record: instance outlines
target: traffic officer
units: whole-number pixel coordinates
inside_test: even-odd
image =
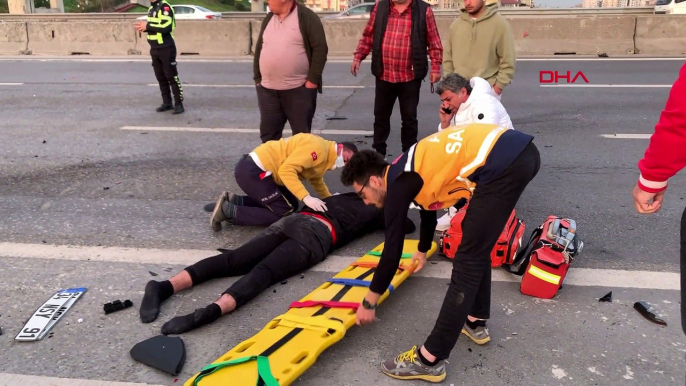
[[[299,200],[303,201],[309,208],[323,212],[328,209],[322,200],[332,195],[324,181],[324,176],[327,171],[343,166],[358,149],[354,144],[347,142],[338,144],[311,133],[300,133],[291,137],[268,141],[260,145],[250,153],[242,156],[235,168],[235,178],[238,185],[247,195],[240,195],[224,192],[218,197],[210,221],[211,228],[216,231],[222,230],[222,222],[226,221],[234,225],[268,226],[297,209]],[[311,196],[301,181],[307,179],[321,199]]]
[[[174,109],[173,114],[180,114],[184,112],[183,101],[183,90],[178,75],[176,56],[176,46],[173,37],[173,32],[175,28],[175,18],[172,6],[166,0],[151,0],[151,5],[148,11],[147,21],[140,21],[135,25],[135,29],[140,32],[148,33],[148,41],[151,47],[150,52],[155,75],[159,83],[162,96],[163,104],[155,110],[161,112]],[[175,104],[172,105],[172,90]]]
[[[420,379],[438,383],[446,377],[445,362],[461,333],[485,331],[485,319],[489,319],[491,280],[490,253],[525,188],[538,172],[540,165],[540,155],[530,135],[493,124],[472,123],[465,126],[453,126],[420,140],[390,165],[386,163],[383,156],[371,150],[364,150],[357,153],[348,161],[341,175],[341,182],[346,186],[352,186],[367,203],[385,209],[385,243],[381,258],[366,295],[357,311],[357,324],[362,325],[375,321],[375,307],[381,295],[385,293],[398,267],[404,243],[403,222],[411,204],[419,205],[421,222],[418,249],[412,260],[417,263],[416,272],[424,266],[437,224],[436,211],[454,205],[462,198],[471,199],[462,224],[463,234],[459,249],[454,259],[451,279],[444,301],[433,330],[421,349],[416,346],[395,358],[384,361],[381,367],[386,375],[399,379]],[[480,319],[469,322],[468,314]]]

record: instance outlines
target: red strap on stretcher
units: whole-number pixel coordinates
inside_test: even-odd
[[[308,300],[310,301],[298,302],[293,302],[288,308],[302,308],[307,307],[320,306],[332,308],[350,308],[355,310],[359,307],[359,303],[348,302],[332,301],[320,301]]]
[[[376,262],[355,262],[350,265],[352,266],[368,268],[374,268],[378,267],[378,263]],[[398,269],[402,270],[406,270],[410,268],[402,264],[398,266]]]

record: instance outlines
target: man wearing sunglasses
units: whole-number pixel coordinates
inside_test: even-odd
[[[424,266],[437,224],[436,211],[454,205],[464,198],[471,200],[463,221],[463,237],[454,260],[451,281],[435,326],[425,343],[382,363],[382,371],[388,376],[399,379],[420,379],[438,383],[446,378],[445,363],[461,332],[469,324],[468,315],[481,319],[489,319],[491,279],[490,253],[519,198],[540,167],[540,157],[532,136],[496,125],[475,123],[460,127],[450,127],[421,140],[389,165],[380,154],[370,150],[362,150],[352,156],[342,171],[341,180],[345,186],[352,186],[366,203],[385,209],[385,246],[368,291],[357,311],[357,325],[365,325],[374,322],[376,304],[390,283],[401,257],[404,240],[400,220],[406,216],[411,205],[419,206],[421,220],[418,250],[412,258],[417,264],[416,272]],[[471,328],[481,326],[475,320]]]

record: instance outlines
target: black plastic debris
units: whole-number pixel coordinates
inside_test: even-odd
[[[610,292],[601,298],[600,297],[599,302],[612,302],[612,291]]]
[[[640,301],[635,303],[634,304],[634,308],[643,316],[650,321],[658,324],[666,326],[668,324],[664,320],[660,318],[654,308],[648,303],[644,301]]]
[[[149,273],[153,276],[158,276],[158,274],[152,271],[149,271]]]
[[[138,343],[131,349],[130,354],[133,359],[149,366],[170,374],[175,376],[180,373],[185,363],[186,353],[184,344],[181,338],[177,337],[171,337],[159,335]]]
[[[2,329],[0,326],[0,337],[3,333]]]
[[[325,119],[327,120],[347,120],[347,117],[343,116],[332,116],[334,117],[329,117]]]
[[[103,307],[105,314],[109,314],[118,311],[131,307],[133,305],[131,301],[129,300],[125,300],[122,304],[121,300],[116,300],[113,302],[105,303]]]

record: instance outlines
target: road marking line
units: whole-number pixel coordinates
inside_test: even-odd
[[[0,86],[18,86],[23,85],[23,83],[0,83]]]
[[[204,258],[218,254],[217,250],[190,250],[186,249],[170,250],[138,248],[79,246],[13,243],[5,242],[0,244],[0,256],[20,258],[79,261],[115,262],[137,264],[190,265]],[[565,285],[600,287],[675,290],[680,290],[680,274],[671,272],[636,271],[581,268],[572,268],[564,281]],[[433,256],[426,265],[416,276],[434,278],[449,279],[452,271],[452,262],[440,256]],[[331,255],[324,261],[309,270],[318,272],[337,273],[359,258],[359,256],[347,256]],[[500,282],[521,282],[521,277],[513,275],[501,269],[492,269],[492,280]]]
[[[655,84],[657,85],[643,84],[561,84],[543,85],[543,84],[539,87],[563,87],[586,88],[671,88],[673,85],[663,85]]]
[[[181,86],[186,87],[212,88],[255,88],[255,84],[185,84],[185,83]],[[323,86],[323,88],[338,89],[358,89],[373,88],[373,86],[345,85],[333,85],[329,86]],[[159,84],[147,84],[147,86],[155,87],[159,87]]]
[[[652,135],[653,134],[601,134],[600,136],[605,138],[618,139],[650,139]]]
[[[165,131],[188,132],[200,132],[223,133],[243,133],[258,134],[260,133],[259,129],[243,128],[206,128],[184,127],[147,127],[125,126],[120,128],[121,130],[134,131]],[[345,130],[327,129],[319,130],[313,129],[311,133],[321,135],[373,135],[373,131],[359,130]],[[284,133],[284,136],[291,136],[291,133]]]
[[[606,58],[588,57],[571,57],[561,57],[539,58],[517,58],[516,61],[595,61],[599,62],[612,61],[684,61],[684,57],[655,57],[651,58],[645,57],[639,57],[635,58],[631,57]]]
[[[0,385],[38,385],[61,386],[163,386],[143,383],[120,382],[84,379],[70,378],[63,378],[17,374],[5,373],[0,373]]]

